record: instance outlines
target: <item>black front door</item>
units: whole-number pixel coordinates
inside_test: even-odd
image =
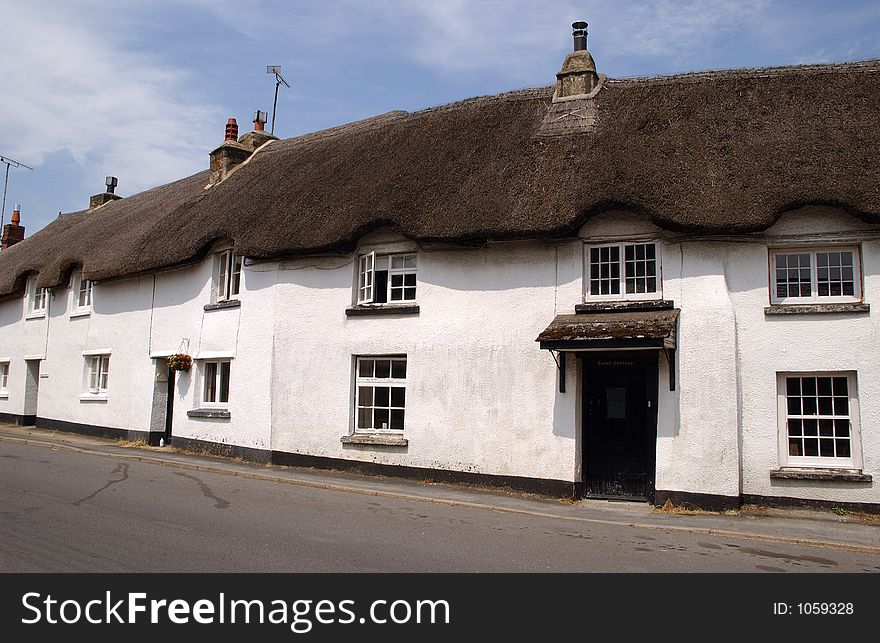
[[[169,368],[167,379],[167,392],[166,405],[165,424],[164,439],[166,445],[170,445],[172,434],[173,417],[175,377],[176,373],[174,369]]]
[[[583,357],[583,370],[584,430],[582,467],[586,494],[595,496],[634,497],[653,500],[654,490],[657,392],[658,388],[657,354],[653,352],[644,354],[629,352],[613,354]]]

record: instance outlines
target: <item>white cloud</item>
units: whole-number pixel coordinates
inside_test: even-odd
[[[186,73],[168,66],[154,54],[138,54],[129,41],[137,36],[137,16],[115,14],[111,5],[85,2],[73,3],[14,2],[3,0],[2,12],[7,30],[5,59],[0,69],[0,83],[4,88],[4,98],[0,103],[0,122],[15,125],[4,129],[0,143],[5,153],[37,167],[53,155],[66,153],[87,170],[96,192],[103,183],[103,175],[114,174],[120,178],[120,188],[127,194],[195,172],[207,164],[205,151],[216,138],[215,125],[223,118],[186,89]]]

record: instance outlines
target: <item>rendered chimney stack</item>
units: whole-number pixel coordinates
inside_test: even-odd
[[[25,228],[20,225],[20,204],[15,204],[12,215],[11,222],[3,226],[2,239],[0,239],[0,250],[4,250],[18,243],[24,239]]]
[[[105,192],[93,195],[91,195],[89,203],[89,210],[92,210],[105,204],[123,198],[114,193],[118,183],[118,179],[113,176],[107,176],[105,180]]]
[[[225,137],[225,141],[238,141],[238,127],[237,122],[235,118],[229,118],[226,125]]]
[[[245,134],[239,139],[239,143],[252,152],[266,143],[271,140],[277,140],[277,137],[266,132],[264,128],[268,116],[266,112],[260,110],[256,110],[253,117],[253,130]]]
[[[587,48],[587,31],[588,23],[583,21],[572,22],[574,51],[568,54],[557,76],[556,90],[553,98],[554,102],[574,97],[581,97],[589,94],[598,86],[599,78],[593,59]]]

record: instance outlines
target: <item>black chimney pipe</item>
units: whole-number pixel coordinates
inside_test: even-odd
[[[574,43],[574,51],[583,51],[587,50],[587,31],[588,23],[583,21],[577,21],[572,24]]]

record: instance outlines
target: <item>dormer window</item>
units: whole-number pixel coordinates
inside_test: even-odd
[[[228,301],[238,297],[240,290],[242,262],[242,258],[238,256],[231,250],[227,250],[217,254],[215,260],[215,283],[214,300],[217,302]]]
[[[28,317],[43,317],[46,313],[49,290],[48,288],[38,288],[36,285],[36,280],[32,278],[28,285]]]
[[[81,272],[74,281],[72,290],[74,299],[72,315],[74,316],[87,314],[91,312],[93,297],[93,282],[82,278]]]
[[[391,304],[416,301],[416,277],[417,259],[416,254],[392,254],[380,255],[373,252],[359,256],[358,266],[357,304]]]

